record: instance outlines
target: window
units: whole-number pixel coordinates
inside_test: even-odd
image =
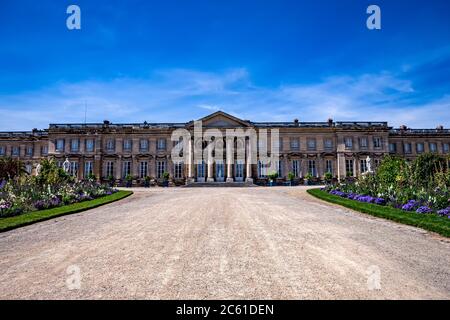
[[[123,164],[122,177],[125,178],[129,175],[131,175],[131,161],[124,161]]]
[[[162,178],[164,173],[166,171],[165,164],[166,166],[166,162],[164,161],[158,161],[157,164],[157,178]]]
[[[109,179],[109,177],[114,177],[114,163],[113,161],[109,161],[105,164],[107,165],[106,168],[106,175]]]
[[[237,162],[235,166],[235,178],[239,179],[240,181],[244,176],[244,162],[241,160],[237,160]]]
[[[41,149],[41,154],[43,155],[47,155],[48,153],[48,145],[44,145],[46,146],[42,146]]]
[[[78,172],[78,162],[72,161],[70,163],[69,171],[69,175],[76,177]]]
[[[437,144],[435,143],[429,143],[429,146],[430,152],[437,152]]]
[[[140,162],[139,175],[139,176],[141,179],[147,177],[148,175],[148,162],[144,161],[142,162]]]
[[[166,140],[165,138],[161,138],[157,140],[157,149],[160,150],[165,150],[166,148]]]
[[[5,151],[5,147],[1,146],[0,147],[0,156],[4,156],[6,152]]]
[[[394,153],[396,153],[397,148],[397,144],[395,143],[389,143],[389,152]]]
[[[174,165],[174,175],[175,179],[181,179],[183,176],[183,163],[181,162],[176,162]],[[216,170],[216,173],[217,177],[223,177],[223,163],[219,164],[217,164],[218,167],[220,164],[222,169],[219,173],[219,170]],[[220,172],[222,174],[219,176]]]
[[[278,177],[282,177],[283,176],[282,167],[282,162],[280,161],[276,161],[276,165]]]
[[[347,137],[346,139],[345,137],[345,148],[348,149],[352,149],[353,147],[353,139],[351,137]]]
[[[292,138],[290,141],[290,149],[293,150],[299,150],[300,146],[300,143],[298,138]]]
[[[258,177],[261,178],[266,178],[267,176],[267,168],[265,164],[261,161],[259,159],[258,164]]]
[[[143,151],[148,151],[148,140],[144,139],[141,139],[140,142],[140,150]]]
[[[92,175],[93,175],[93,162],[91,161],[86,161],[84,165],[84,177],[87,178]]]
[[[26,149],[26,156],[30,156],[29,157],[33,155],[33,147],[31,146],[27,146]]]
[[[12,149],[12,156],[19,156],[20,154],[20,147],[17,146],[13,146]]]
[[[300,169],[299,160],[293,160],[292,163],[292,167],[294,176],[297,178],[299,177]]]
[[[332,169],[333,161],[331,160],[326,160],[326,172],[329,173],[333,173],[333,167]]]
[[[85,141],[86,151],[89,152],[93,152],[94,150],[94,140],[92,139],[88,139]]]
[[[324,142],[324,146],[326,150],[331,150],[333,147],[333,141],[330,139],[326,139]]]
[[[114,139],[108,139],[106,143],[106,147],[107,151],[114,151],[115,149],[115,143]]]
[[[374,167],[375,169],[379,167],[381,163],[381,160],[379,159],[375,159],[374,162],[375,167],[374,165]]]
[[[263,139],[259,138],[258,141],[258,152],[264,152],[268,150],[267,145],[267,139]],[[237,149],[238,150],[244,150],[244,144],[243,144],[241,139],[237,139],[237,144],[238,142]]]
[[[360,148],[362,149],[366,149],[368,146],[368,142],[367,137],[361,137],[359,141],[360,143]]]
[[[354,172],[353,161],[352,159],[346,159],[346,175],[349,176],[354,176]]]
[[[79,140],[77,139],[72,139],[71,142],[71,151],[74,152],[78,152],[79,150]]]
[[[316,161],[314,160],[308,160],[308,173],[312,175],[313,176],[317,176],[316,165]]]
[[[360,169],[361,173],[364,173],[368,171],[367,162],[367,160],[366,159],[362,159],[361,161],[360,159]]]
[[[443,146],[443,152],[445,153],[449,153],[450,149],[450,147],[449,143],[444,143]]]
[[[373,140],[374,148],[382,148],[382,141],[381,137],[374,137]]]
[[[423,153],[424,151],[424,144],[422,143],[417,143],[416,147],[417,153]]]
[[[316,140],[314,139],[309,139],[307,142],[308,151],[309,150],[311,151],[316,150]]]
[[[410,154],[412,151],[412,147],[411,143],[404,143],[404,151],[406,154]]]
[[[205,163],[203,160],[202,162],[197,164],[197,178],[204,178],[205,176]]]
[[[56,142],[56,151],[57,151],[61,152],[64,151],[64,139],[57,139]]]
[[[131,151],[132,147],[132,140],[130,139],[124,139],[123,142],[123,150],[126,151]]]

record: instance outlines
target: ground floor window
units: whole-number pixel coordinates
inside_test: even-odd
[[[242,160],[238,160],[238,162],[236,164],[236,168],[235,177],[238,178],[243,178],[244,166],[244,164]]]
[[[266,178],[267,176],[267,167],[262,161],[258,161],[258,177],[261,178]]]
[[[106,164],[106,177],[114,177],[114,162],[112,161],[108,161]]]
[[[174,176],[176,179],[180,179],[183,178],[183,163],[181,162],[176,162],[174,165]]]
[[[205,176],[205,163],[203,160],[202,162],[197,164],[197,177],[200,178],[204,178]]]
[[[333,167],[332,169],[333,161],[331,160],[326,160],[326,172],[329,173],[333,173]]]
[[[148,162],[146,161],[142,161],[144,162],[140,162],[139,175],[139,176],[141,179],[147,177],[148,175]]]
[[[71,163],[70,161],[69,173],[70,175],[75,177],[76,175],[77,177],[78,169],[78,162],[72,161]]]
[[[276,161],[277,171],[278,177],[282,177],[283,176],[282,167],[282,162],[280,161]]]
[[[216,177],[219,178],[223,178],[224,176],[224,166],[223,162],[217,162],[216,165]]]
[[[125,178],[129,175],[131,175],[131,161],[125,161],[123,162],[122,173],[122,177]]]
[[[85,161],[84,168],[84,177],[87,178],[91,175],[93,174],[93,162],[91,161],[87,161],[86,163]]]
[[[313,176],[317,176],[316,163],[316,161],[314,160],[308,160],[308,173],[312,175]]]
[[[293,160],[292,163],[292,168],[294,176],[297,178],[299,177],[300,169],[300,164],[299,160]]]
[[[361,161],[360,159],[360,167],[361,173],[363,173],[367,172],[367,161],[366,159],[362,159]]]
[[[346,175],[349,176],[354,176],[353,160],[351,159],[346,159]]]
[[[158,179],[162,178],[164,173],[166,170],[166,162],[164,161],[157,161],[157,177]]]

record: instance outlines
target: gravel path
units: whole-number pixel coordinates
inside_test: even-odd
[[[107,299],[349,299],[450,298],[450,241],[422,230],[357,213],[313,198],[306,193],[304,187],[274,187],[270,188],[180,188],[136,190],[135,194],[127,199],[85,212],[59,218],[0,234],[0,298],[51,299]],[[81,281],[77,282],[75,277],[79,271]]]

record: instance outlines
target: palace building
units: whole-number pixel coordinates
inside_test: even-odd
[[[161,180],[164,172],[169,172],[172,182],[179,184],[197,181],[234,182],[266,180],[268,174],[267,169],[258,161],[252,163],[236,159],[234,154],[229,154],[224,157],[235,159],[231,162],[201,160],[196,163],[187,164],[182,161],[173,161],[171,150],[177,144],[170,139],[175,129],[184,129],[192,133],[191,145],[199,145],[203,148],[207,147],[204,140],[194,141],[194,121],[183,123],[146,123],[117,124],[106,121],[102,123],[72,124],[50,124],[48,129],[41,130],[34,129],[29,132],[0,132],[0,157],[8,156],[22,160],[30,174],[35,174],[37,165],[42,158],[54,158],[61,167],[66,160],[70,162],[69,173],[81,179],[94,174],[99,180],[111,177],[121,180],[128,175],[132,175],[135,183],[141,183],[145,177]],[[204,129],[213,128],[224,132],[228,129],[252,129],[256,131],[277,129],[279,134],[279,158],[275,167],[280,178],[286,178],[290,171],[298,180],[308,175],[321,179],[327,171],[335,177],[358,176],[368,170],[367,157],[371,158],[375,168],[384,155],[395,154],[412,160],[418,155],[425,152],[433,152],[441,154],[450,154],[450,130],[440,126],[435,129],[410,129],[405,126],[395,129],[389,126],[387,122],[344,122],[329,120],[325,122],[301,122],[297,120],[290,122],[254,122],[237,118],[224,112],[219,111],[200,119]],[[243,143],[248,153],[250,144],[236,138],[235,144]],[[182,151],[190,152],[192,147]],[[226,150],[224,139],[224,155]]]

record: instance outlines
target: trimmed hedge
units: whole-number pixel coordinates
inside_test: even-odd
[[[319,189],[310,189],[306,191],[313,196],[322,200],[337,204],[357,211],[378,217],[395,221],[401,223],[421,228],[426,230],[435,232],[446,237],[450,237],[450,219],[433,214],[420,214],[413,212],[409,212],[398,209],[392,207],[360,202],[333,195]]]
[[[23,214],[16,216],[4,218],[0,218],[0,232],[4,232],[10,230],[28,225],[38,222],[47,220],[65,215],[76,213],[95,208],[106,204],[111,203],[130,196],[134,192],[130,191],[118,191],[118,192],[89,201],[85,201],[64,206],[43,210],[41,210]]]

